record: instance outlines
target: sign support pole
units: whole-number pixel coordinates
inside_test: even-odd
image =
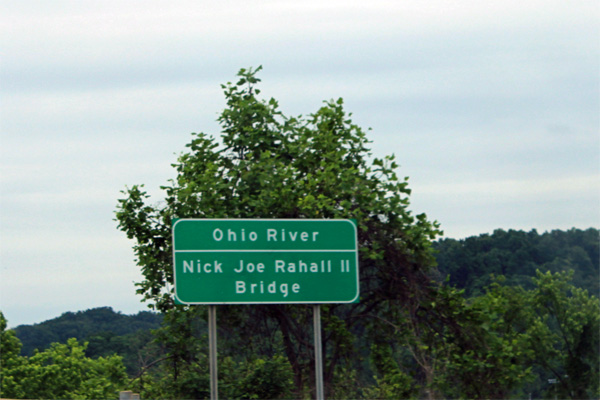
[[[321,322],[320,305],[313,305],[313,313],[314,335],[315,361],[315,372],[316,400],[324,400],[323,370],[322,348],[321,327]]]
[[[218,400],[218,381],[217,358],[217,341],[216,318],[216,305],[208,305],[209,350],[210,379],[211,400]]]

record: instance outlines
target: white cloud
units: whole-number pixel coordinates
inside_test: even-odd
[[[586,1],[396,1],[186,1],[170,3],[155,1],[23,1],[2,3],[0,26],[2,31],[1,154],[0,196],[2,277],[2,307],[9,320],[28,322],[52,316],[64,311],[108,304],[135,310],[136,297],[131,282],[139,277],[130,244],[112,222],[116,202],[125,186],[144,182],[155,200],[174,172],[170,165],[189,140],[191,131],[219,133],[215,120],[224,103],[219,84],[233,79],[238,68],[264,64],[262,93],[279,99],[283,112],[290,115],[314,113],[326,99],[343,97],[357,124],[374,129],[369,133],[376,155],[397,153],[402,173],[411,177],[413,209],[440,221],[448,236],[464,236],[498,228],[549,229],[598,224],[600,141],[598,126],[599,9],[596,2]],[[46,305],[18,294],[33,291],[50,300]],[[29,275],[18,272],[27,265]]]
[[[450,182],[419,186],[419,194],[424,195],[435,195],[445,198],[449,197],[466,198],[476,198],[480,201],[497,203],[506,202],[531,201],[547,199],[564,199],[598,197],[600,193],[600,174],[587,176],[537,179],[516,179],[493,181],[467,182]]]

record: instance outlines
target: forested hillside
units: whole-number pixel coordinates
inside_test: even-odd
[[[85,352],[88,357],[108,356],[112,354],[117,354],[121,356],[129,374],[136,374],[139,369],[139,354],[141,350],[148,346],[153,339],[151,330],[159,328],[162,318],[160,314],[149,312],[140,312],[135,315],[126,315],[116,312],[111,307],[103,307],[77,312],[67,312],[56,318],[34,325],[21,325],[14,329],[17,337],[22,342],[21,355],[32,356],[36,349],[41,351],[49,348],[52,343],[67,343],[68,339],[75,338],[80,342],[89,342]]]
[[[483,234],[460,240],[452,239],[444,239],[434,243],[440,279],[448,277],[451,285],[464,289],[467,296],[482,294],[485,288],[493,281],[492,276],[504,275],[508,285],[519,285],[527,289],[532,288],[536,269],[553,272],[574,270],[572,285],[587,290],[589,294],[597,296],[599,292],[600,272],[600,233],[598,229],[590,228],[586,230],[572,229],[567,231],[557,230],[540,234],[534,229],[528,232],[513,230],[496,230],[491,234]]]
[[[593,228],[585,230],[573,229],[567,231],[557,230],[540,234],[535,230],[528,231],[496,229],[492,234],[483,234],[459,240],[449,238],[434,242],[440,280],[448,277],[451,285],[464,289],[467,296],[480,295],[492,281],[492,276],[504,275],[506,284],[519,285],[529,289],[533,287],[532,279],[535,275],[535,270],[557,272],[572,269],[574,273],[572,284],[595,296],[599,293],[600,271],[600,230]],[[109,306],[77,312],[66,312],[56,318],[33,325],[22,325],[13,329],[22,343],[21,355],[32,356],[35,349],[43,350],[55,342],[65,343],[70,337],[89,342],[87,353],[93,356],[107,355],[110,350],[122,355],[133,342],[145,339],[150,330],[159,328],[162,318],[159,313],[143,312],[129,316],[114,311]]]
[[[598,270],[598,230],[539,233],[501,230],[472,239],[435,241],[441,233],[440,224],[410,210],[408,177],[401,180],[394,155],[372,159],[367,136],[344,109],[342,99],[329,101],[308,117],[286,117],[275,99],[259,99],[257,69],[240,69],[237,82],[222,85],[227,105],[220,115],[221,137],[196,132],[174,166],[178,176],[163,187],[165,200],[152,204],[142,184],[127,187],[114,210],[118,227],[130,239],[142,278],[136,289],[148,306],[163,316],[153,347],[120,335],[137,335],[131,331],[109,330],[110,309],[103,309],[80,330],[70,313],[58,321],[61,334],[49,340],[64,341],[71,335],[91,342],[87,349],[75,341],[29,357],[17,356],[21,344],[11,331],[1,330],[11,357],[2,357],[2,383],[11,383],[0,394],[8,398],[84,398],[107,398],[87,391],[86,386],[98,387],[97,376],[106,376],[106,357],[81,357],[82,352],[96,356],[112,352],[139,356],[126,387],[145,398],[186,399],[207,398],[211,392],[206,331],[208,306],[181,305],[175,300],[176,274],[173,267],[173,222],[178,218],[243,219],[353,219],[358,247],[360,298],[356,303],[320,304],[324,393],[326,398],[431,399],[466,398],[488,399],[507,398],[596,398],[600,395],[599,364],[600,302],[597,296]],[[225,398],[314,398],[317,393],[313,320],[313,306],[281,298],[273,304],[232,304],[218,307],[219,396]],[[86,378],[84,387],[61,391],[32,393],[23,378],[37,371],[40,378],[61,370],[58,361],[70,360],[76,349],[82,364],[97,364],[98,374]],[[292,270],[278,276],[286,284],[301,282],[304,272]],[[108,364],[116,371],[125,371],[121,357],[113,357]],[[121,372],[110,384],[115,388],[124,386]],[[317,256],[325,264],[327,256]]]
[[[21,325],[14,329],[17,336],[23,344],[22,354],[28,356],[33,355],[35,349],[44,349],[54,342],[66,343],[69,338],[75,338],[81,341],[89,341],[95,337],[122,336],[135,333],[141,330],[146,331],[160,327],[161,316],[155,313],[143,312],[131,316],[116,312],[110,307],[102,307],[78,312],[66,312],[56,318],[33,325]]]
[[[490,330],[478,333],[485,336],[498,329],[515,345],[515,340],[524,341],[516,346],[528,349],[527,341],[536,333],[527,331],[517,335],[512,330],[516,326],[500,325],[492,319],[470,321],[475,315],[493,313],[508,315],[515,313],[507,322],[518,325],[531,320],[535,314],[551,316],[552,324],[569,324],[559,316],[536,307],[537,298],[543,299],[547,291],[562,291],[562,305],[575,313],[574,304],[586,304],[582,293],[576,292],[575,287],[585,289],[592,295],[597,295],[599,275],[598,259],[599,229],[590,228],[586,230],[573,229],[566,231],[557,230],[540,234],[535,231],[500,230],[460,240],[444,239],[434,243],[437,254],[439,279],[443,281],[447,277],[451,286],[465,289],[464,299],[472,301],[473,305],[463,304],[442,312],[453,314],[451,324],[471,324],[471,330],[478,331],[489,324]],[[109,306],[75,313],[69,311],[57,318],[30,326],[20,326],[15,329],[16,335],[23,343],[22,355],[33,356],[35,348],[47,352],[51,343],[67,343],[68,338],[76,338],[81,342],[88,342],[84,355],[93,359],[115,355],[123,356],[123,364],[130,379],[144,374],[146,383],[157,379],[156,370],[169,356],[164,346],[170,339],[159,332],[161,344],[155,343],[151,330],[159,328],[162,315],[143,311],[132,317],[115,312]],[[587,335],[582,331],[572,348],[580,354],[560,362],[560,353],[538,349],[539,355],[525,363],[528,376],[520,390],[512,392],[512,396],[528,393],[536,397],[551,396],[554,389],[548,383],[549,370],[556,369],[564,374],[568,368],[578,371],[585,380],[586,387],[595,386],[594,378],[584,373],[595,360],[587,358],[598,348],[598,335],[588,330]],[[356,342],[354,348],[361,349],[372,347],[377,355],[363,366],[368,370],[374,369],[379,377],[374,388],[368,374],[359,373],[357,387],[368,385],[361,393],[389,397],[399,393],[394,387],[402,387],[402,393],[409,394],[411,385],[389,386],[388,378],[403,376],[413,368],[401,361],[413,350],[410,343],[392,345],[392,354],[379,348],[379,344]],[[229,375],[223,379],[235,379],[235,374],[248,374],[251,380],[265,368],[270,371],[269,384],[282,384],[290,379],[283,359],[275,357],[250,365],[243,362],[238,365],[230,358],[225,358],[222,365]],[[500,343],[494,356],[515,360],[521,358]],[[555,334],[553,328],[538,336],[550,344]],[[200,337],[206,333],[205,321],[197,321],[196,332]],[[554,278],[545,273],[561,273],[572,269],[572,277]],[[444,341],[451,343],[463,340],[448,332]],[[490,286],[496,277],[503,275],[502,286]],[[450,290],[447,307],[459,300]],[[155,386],[147,384],[138,388],[144,392]],[[221,331],[222,340],[235,333]],[[454,352],[446,343],[438,349]],[[564,347],[558,342],[553,342],[558,349]],[[202,346],[197,350],[203,353],[207,350]],[[510,286],[519,288],[515,292]]]

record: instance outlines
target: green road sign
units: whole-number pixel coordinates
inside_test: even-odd
[[[349,220],[275,219],[178,219],[173,222],[173,239],[175,300],[184,304],[321,303],[347,303],[359,301],[359,279],[356,224]]]

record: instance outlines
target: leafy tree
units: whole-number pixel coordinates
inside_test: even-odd
[[[115,354],[121,355],[128,374],[136,377],[148,362],[148,358],[153,356],[160,351],[156,348],[151,330],[159,328],[162,317],[158,314],[146,311],[131,315],[124,315],[114,311],[109,306],[75,312],[67,312],[56,318],[33,325],[21,325],[15,328],[14,332],[22,343],[21,354],[27,356],[34,356],[36,348],[39,352],[50,347],[52,343],[65,343],[70,338],[75,338],[80,342],[88,342],[86,349],[86,356],[92,358],[105,357]]]
[[[437,376],[441,391],[448,397],[505,398],[510,396],[525,397],[529,395],[578,399],[597,398],[599,387],[599,358],[600,304],[598,298],[571,284],[573,272],[550,273],[537,271],[531,291],[518,286],[507,285],[503,277],[487,288],[485,294],[468,300],[454,311],[455,320],[469,328],[458,331],[459,335],[451,332],[443,335],[442,345],[433,342],[437,359],[442,358],[446,370]],[[556,385],[548,386],[548,378],[556,379]],[[445,313],[453,308],[442,306]],[[466,331],[470,335],[462,337]]]
[[[28,356],[33,355],[35,350],[44,350],[55,342],[65,343],[69,338],[77,338],[80,342],[89,341],[90,345],[87,350],[87,355],[91,357],[111,354],[111,344],[109,338],[114,338],[115,343],[118,337],[137,334],[144,335],[140,332],[158,328],[162,317],[158,314],[146,311],[133,315],[124,315],[114,311],[109,307],[101,307],[73,313],[67,312],[56,318],[33,325],[21,325],[15,328],[15,333],[22,343],[22,354]],[[105,339],[104,343],[106,346],[102,349],[98,348],[100,340],[91,336],[100,336]],[[123,349],[119,347],[118,352],[124,355]],[[137,353],[131,356],[137,358]]]
[[[187,153],[181,155],[175,165],[177,178],[164,187],[166,198],[163,204],[148,205],[148,196],[140,185],[125,190],[125,198],[119,200],[116,215],[119,228],[135,241],[134,250],[144,278],[138,285],[138,291],[151,306],[164,313],[174,368],[197,363],[200,359],[190,360],[191,343],[196,339],[187,327],[204,318],[202,308],[176,306],[172,300],[171,219],[178,218],[352,218],[357,221],[360,252],[361,303],[357,304],[324,306],[322,311],[327,361],[324,370],[327,392],[340,365],[351,367],[357,332],[364,331],[365,320],[388,299],[413,301],[411,295],[426,288],[426,272],[434,263],[430,243],[439,232],[437,224],[428,221],[424,214],[414,216],[408,209],[410,191],[407,180],[398,178],[393,156],[367,162],[370,157],[366,135],[344,110],[342,100],[330,101],[309,117],[286,117],[279,109],[276,99],[260,100],[257,73],[259,69],[240,70],[238,83],[223,85],[227,106],[218,119],[223,129],[220,142],[204,133],[194,134]],[[311,381],[313,369],[310,324],[311,312],[309,307],[285,305],[222,307],[219,312],[220,337],[228,341],[232,357],[249,357],[257,351],[272,356],[276,336],[280,338],[283,352],[292,368],[297,396],[304,396],[304,386]]]
[[[18,355],[20,344],[12,331],[5,331],[6,322],[4,317],[0,315],[2,331],[2,369],[1,396],[5,398],[22,398],[33,399],[40,398],[103,399],[118,398],[118,392],[124,388],[127,377],[120,356],[112,356],[105,358],[92,359],[85,356],[85,345],[80,345],[76,339],[69,339],[66,344],[55,343],[48,349],[42,352],[38,352],[29,358]]]
[[[462,240],[444,239],[433,244],[438,253],[436,257],[441,281],[448,275],[450,284],[463,289],[468,296],[481,295],[486,287],[493,282],[493,276],[505,275],[507,284],[516,285],[529,289],[533,287],[533,279],[536,275],[536,270],[556,272],[574,270],[573,285],[585,289],[590,293],[600,293],[600,233],[598,229],[590,228],[585,230],[573,229],[566,231],[555,230],[541,234],[534,230],[528,232],[512,230],[506,231],[499,229],[490,234],[484,234],[467,238]]]
[[[558,389],[570,396],[597,392],[593,356],[584,355],[584,348],[596,340],[592,332],[598,324],[591,316],[596,301],[553,278],[530,280],[539,265],[556,266],[558,271],[575,263],[586,276],[593,276],[596,230],[555,232],[539,236],[537,232],[501,231],[460,242],[441,241],[454,254],[439,261],[451,260],[451,278],[467,284],[473,297],[467,298],[462,290],[431,280],[434,265],[430,243],[439,232],[437,224],[409,211],[407,180],[398,179],[393,156],[369,163],[368,140],[345,112],[341,100],[329,102],[309,117],[286,117],[279,111],[277,100],[259,100],[257,70],[240,70],[238,83],[223,85],[227,106],[218,119],[222,127],[221,141],[202,133],[196,134],[175,165],[177,177],[164,187],[165,201],[151,206],[142,186],[132,186],[119,201],[116,214],[119,228],[135,241],[134,250],[144,277],[137,290],[152,307],[164,313],[164,325],[157,333],[164,350],[159,370],[145,378],[146,397],[203,397],[209,393],[205,331],[206,308],[175,305],[172,298],[171,219],[178,218],[352,218],[357,221],[360,261],[361,300],[359,304],[322,306],[326,391],[331,395],[352,397],[501,398],[525,394],[524,390],[540,371],[556,371],[566,383]],[[218,313],[222,391],[230,397],[284,396],[291,369],[295,397],[306,397],[314,375],[310,308],[296,305],[223,306]],[[585,310],[581,315],[574,312],[581,326],[556,310]],[[506,284],[494,283],[493,275],[507,274]],[[564,380],[572,373],[580,374],[583,378]],[[548,242],[556,249],[547,254]],[[261,386],[283,390],[263,391]],[[357,386],[346,382],[357,379]]]
[[[363,396],[366,398],[389,399],[402,399],[415,397],[418,393],[417,386],[415,380],[407,373],[403,369],[395,358],[393,352],[393,347],[380,344],[372,344],[371,356],[377,375],[375,376],[376,384],[368,387],[363,390]]]
[[[406,390],[416,383],[422,387],[420,397],[435,398],[497,398],[554,397],[580,399],[598,397],[599,383],[599,358],[600,304],[598,298],[571,284],[573,272],[543,273],[538,271],[530,289],[514,286],[503,277],[498,277],[480,296],[465,298],[462,291],[448,286],[437,286],[437,293],[427,301],[424,297],[415,310],[403,305],[392,307],[378,316],[379,334],[375,362],[377,373],[377,387],[368,391],[371,397],[392,398],[410,397],[409,395],[391,394],[391,390]],[[407,351],[420,368],[404,361]],[[407,313],[415,313],[422,318],[406,318]],[[548,385],[549,378],[556,380],[556,385]],[[413,382],[407,376],[417,378]]]
[[[504,398],[530,378],[530,370],[527,362],[533,354],[528,350],[529,336],[520,330],[523,317],[522,289],[507,288],[496,286],[483,297],[470,301],[463,296],[463,292],[449,286],[437,286],[428,298],[423,298],[414,309],[398,304],[379,315],[379,341],[387,343],[388,349],[381,348],[378,353],[387,355],[379,360],[378,370],[391,370],[377,379],[380,387],[391,387],[386,381],[394,376],[394,389],[416,390],[419,398]],[[404,397],[397,394],[382,394],[384,398],[408,398],[408,391]],[[409,354],[411,363],[403,362]],[[509,296],[505,291],[512,291]],[[412,313],[414,318],[407,317]]]
[[[18,397],[19,389],[19,377],[13,375],[13,371],[20,370],[24,362],[24,358],[20,357],[21,343],[15,334],[14,330],[6,330],[7,322],[2,312],[0,310],[0,397],[4,398],[13,397]]]
[[[597,297],[588,295],[587,291],[573,286],[570,282],[573,276],[573,271],[553,274],[549,272],[543,273],[538,271],[535,280],[536,288],[533,294],[533,304],[539,316],[534,324],[536,335],[534,342],[536,357],[536,361],[557,384],[551,390],[560,397],[573,399],[596,398],[600,395],[599,347],[600,339],[600,302]]]
[[[237,363],[230,357],[225,358],[222,362],[223,371],[221,371],[223,386],[223,397],[228,398],[261,399],[265,399],[290,398],[293,385],[293,375],[291,367],[285,357],[281,356],[275,356],[267,359],[260,358],[246,362],[241,362]]]
[[[88,345],[86,349],[86,356],[93,358],[104,357],[116,354],[123,358],[123,362],[129,376],[136,376],[144,369],[150,358],[161,352],[154,342],[154,336],[151,330],[145,330],[141,329],[136,332],[124,335],[117,335],[112,332],[100,332],[87,338]]]

